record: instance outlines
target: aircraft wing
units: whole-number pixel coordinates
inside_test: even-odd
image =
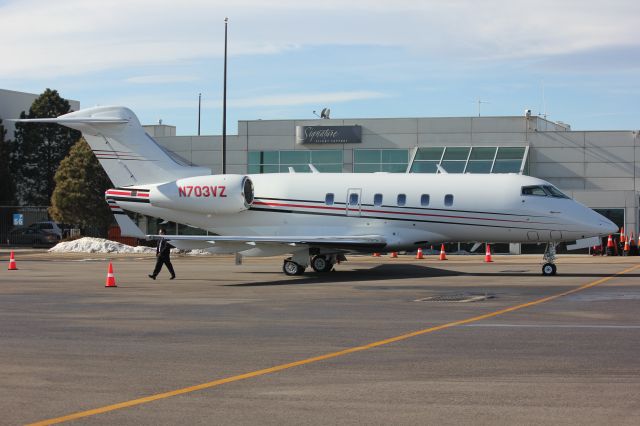
[[[345,250],[372,249],[378,249],[386,246],[386,240],[380,235],[346,236],[222,236],[160,235],[147,235],[147,239],[157,239],[164,238],[168,240],[175,246],[179,248],[190,246],[204,248],[203,246],[214,247],[227,247],[236,251],[242,251],[251,249],[255,247],[269,247],[280,246],[281,251],[304,247],[312,247],[333,248]]]

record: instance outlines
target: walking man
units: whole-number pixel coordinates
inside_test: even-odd
[[[165,238],[159,238],[156,249],[156,259],[157,257],[155,268],[152,274],[148,275],[151,278],[155,280],[161,269],[164,263],[171,274],[171,280],[173,280],[176,276],[172,265],[170,259],[170,250],[172,247]],[[164,229],[160,229],[159,232],[160,235],[165,235],[166,231]]]

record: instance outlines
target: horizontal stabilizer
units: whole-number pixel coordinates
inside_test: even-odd
[[[31,123],[58,124],[80,131],[114,185],[120,187],[167,182],[182,178],[212,174],[211,170],[203,167],[195,167],[176,159],[176,155],[169,152],[161,146],[146,132],[133,112],[129,108],[114,106],[103,106],[90,108],[69,113],[56,118],[17,119],[12,121],[27,124]]]
[[[129,122],[129,120],[117,117],[60,117],[56,118],[46,118],[24,119],[10,119],[9,121],[20,123],[38,123],[63,124],[61,125],[70,124],[125,124]]]

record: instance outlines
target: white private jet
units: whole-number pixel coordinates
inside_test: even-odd
[[[448,174],[443,170],[438,174],[388,174],[316,173],[291,173],[242,175],[212,175],[211,170],[186,164],[161,147],[143,129],[134,113],[125,107],[95,107],[67,114],[57,118],[15,120],[22,122],[56,123],[81,131],[116,188],[106,191],[106,199],[125,235],[154,239],[157,235],[144,235],[126,214],[126,210],[204,229],[218,235],[198,236],[174,235],[166,236],[174,246],[184,249],[202,248],[214,253],[239,253],[245,256],[292,255],[284,260],[283,270],[286,275],[301,275],[309,265],[317,272],[327,272],[350,251],[364,253],[409,250],[443,242],[547,243],[542,270],[543,275],[555,275],[555,246],[561,242],[592,239],[617,232],[617,226],[604,217],[568,197],[548,182],[533,177],[514,174]]]

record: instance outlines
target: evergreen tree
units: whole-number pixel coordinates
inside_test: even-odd
[[[111,187],[111,182],[91,150],[87,142],[82,137],[71,149],[68,155],[61,163],[55,175],[55,188],[51,200],[52,205],[49,210],[51,217],[56,221],[78,225],[82,228],[88,228],[93,227],[98,229],[104,234],[113,220],[113,217],[104,197],[105,191]]]
[[[16,123],[14,149],[12,160],[19,201],[24,205],[48,205],[55,186],[54,179],[55,173],[61,161],[68,154],[70,147],[81,137],[79,132],[56,124],[26,123]],[[53,118],[70,112],[70,103],[59,96],[58,91],[47,89],[32,104],[28,114],[21,112],[21,118]]]
[[[13,178],[10,168],[10,163],[11,145],[6,139],[5,141],[6,131],[0,119],[0,205],[9,205],[15,203],[15,190]]]

